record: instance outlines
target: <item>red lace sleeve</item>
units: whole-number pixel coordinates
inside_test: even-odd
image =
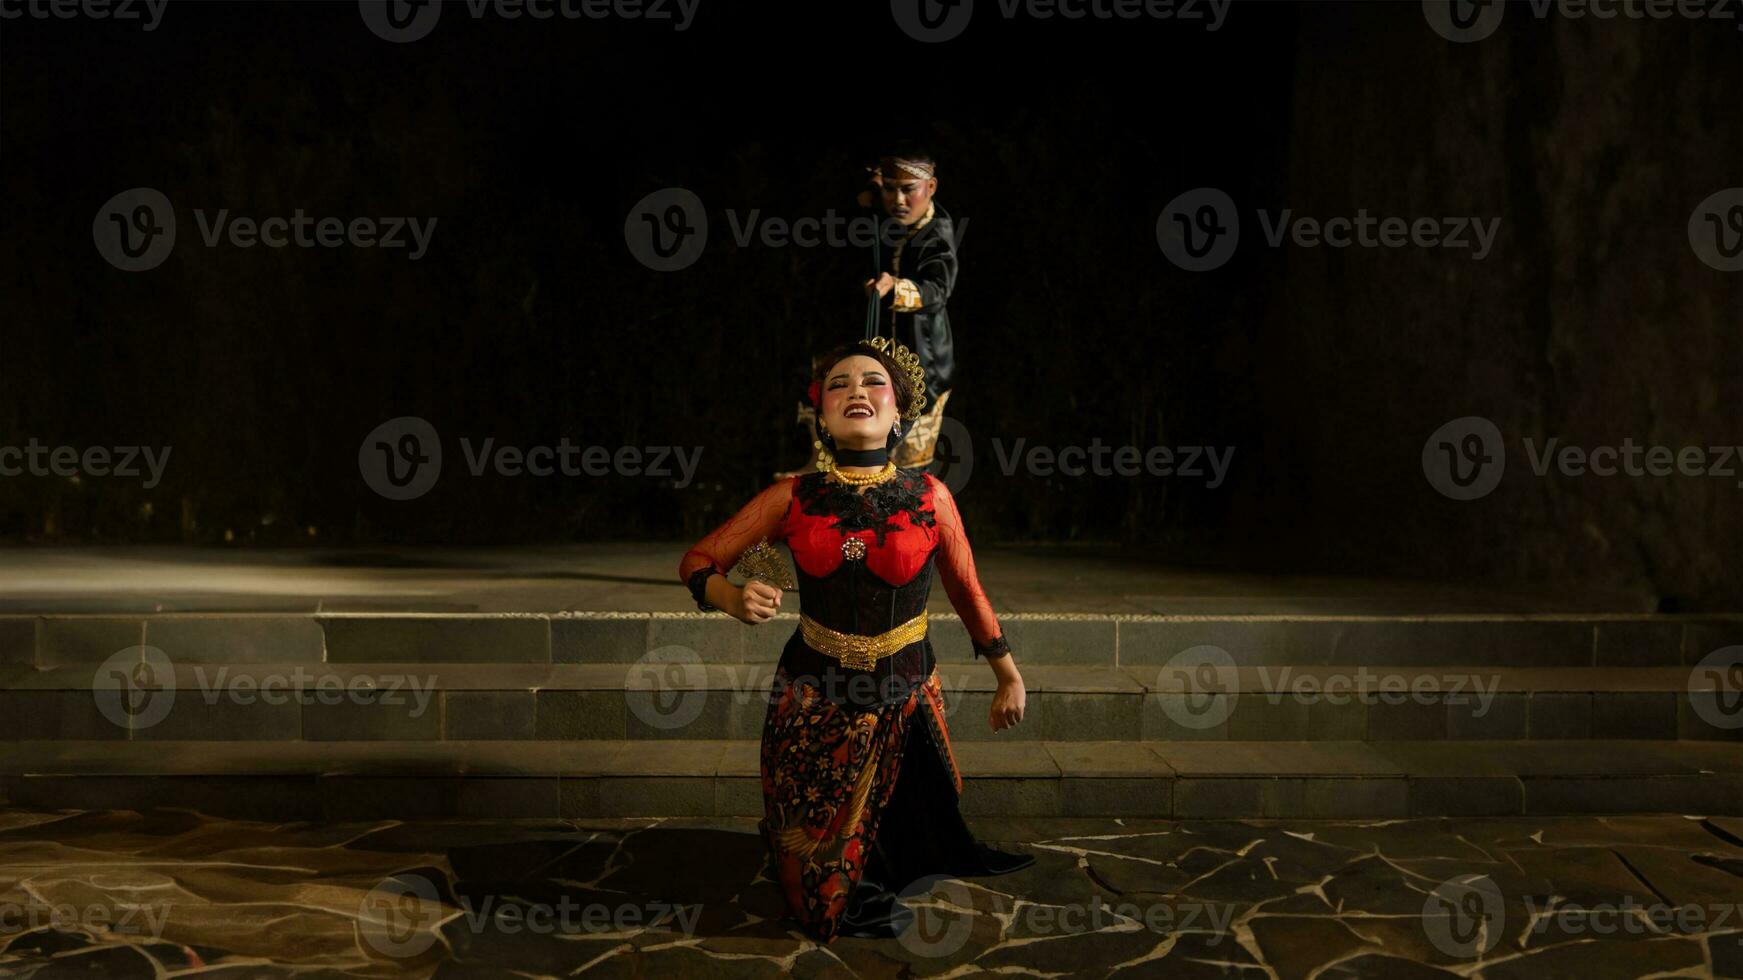
[[[725,574],[747,548],[766,537],[772,542],[780,539],[779,529],[793,498],[793,486],[797,478],[788,478],[768,487],[684,554],[680,562],[679,577],[690,588],[699,608],[706,610],[716,608],[705,601],[704,585],[713,573]]]
[[[931,485],[934,514],[940,542],[940,558],[937,568],[951,602],[969,633],[977,656],[997,657],[1009,652],[1001,627],[979,582],[971,549],[962,520],[948,487],[934,476],[927,473],[927,481]]]

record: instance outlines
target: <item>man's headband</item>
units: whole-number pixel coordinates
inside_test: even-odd
[[[882,159],[880,170],[884,176],[890,178],[902,176],[907,176],[923,180],[934,177],[934,164],[892,157]]]

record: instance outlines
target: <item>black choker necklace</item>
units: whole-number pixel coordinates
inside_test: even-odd
[[[838,449],[832,452],[836,465],[855,466],[883,466],[888,460],[889,452],[887,448],[877,448],[864,450],[844,449]]]

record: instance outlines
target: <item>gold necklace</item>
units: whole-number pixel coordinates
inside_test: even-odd
[[[838,482],[851,487],[862,488],[886,481],[895,474],[897,468],[893,461],[887,461],[882,469],[872,474],[847,474],[833,467],[829,471],[830,477]]]

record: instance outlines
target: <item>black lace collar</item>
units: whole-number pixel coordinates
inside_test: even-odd
[[[886,533],[899,529],[892,518],[906,511],[914,525],[934,526],[934,513],[922,509],[923,496],[928,487],[923,471],[915,469],[900,469],[895,476],[885,482],[860,491],[829,479],[825,473],[815,472],[801,477],[796,489],[802,512],[812,516],[837,518],[831,525],[844,536],[853,531],[875,530],[878,546],[884,545]]]

